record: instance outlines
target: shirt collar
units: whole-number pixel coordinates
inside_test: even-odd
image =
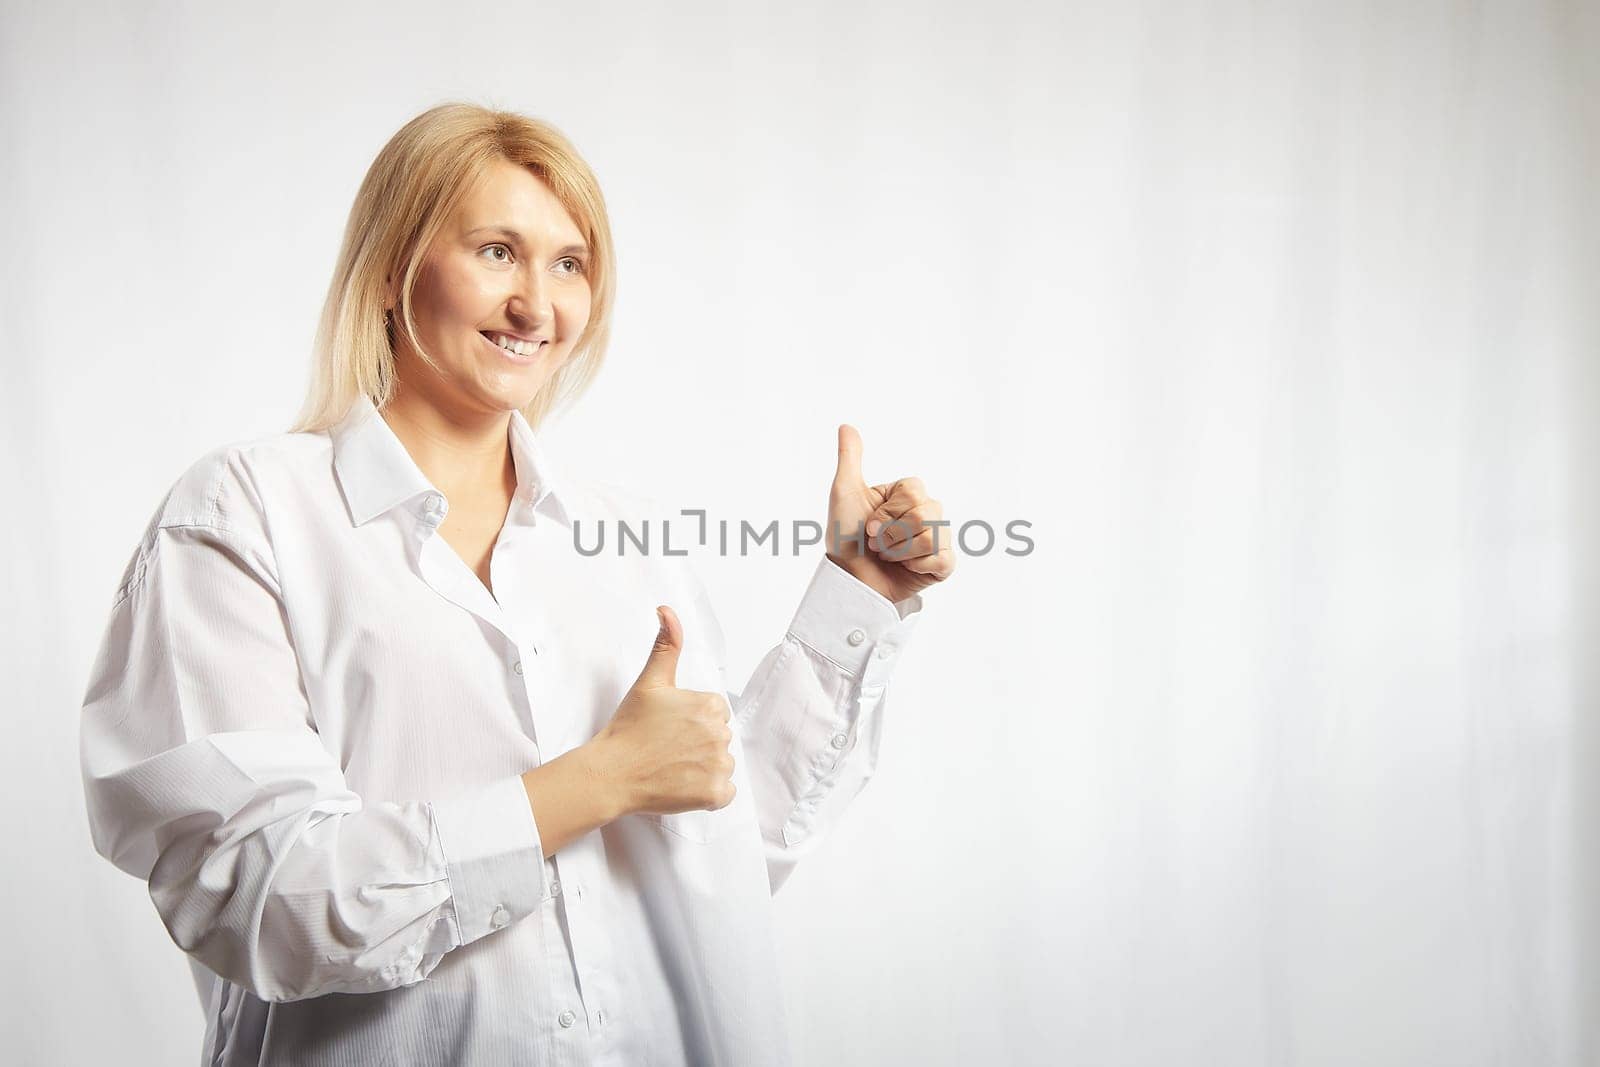
[[[346,415],[330,429],[336,471],[354,525],[359,526],[418,496],[437,492],[368,396],[363,393],[356,398]],[[574,515],[570,490],[557,491],[554,464],[520,410],[512,410],[508,432],[517,480],[512,506],[543,510],[570,527]]]

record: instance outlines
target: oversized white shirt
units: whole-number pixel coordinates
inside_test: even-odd
[[[188,954],[206,1012],[203,1064],[475,1064],[760,1065],[790,1061],[771,927],[771,896],[875,772],[890,672],[921,613],[920,596],[894,604],[822,557],[786,631],[737,693],[726,685],[722,631],[688,559],[617,538],[617,519],[642,527],[641,498],[559,477],[528,423],[515,412],[508,428],[518,487],[491,557],[491,592],[436,530],[448,507],[367,397],[327,433],[281,433],[215,449],[190,466],[157,509],[123,575],[82,706],[81,757],[90,826],[97,851],[143,881],[173,940]],[[520,774],[586,742],[607,723],[650,653],[659,603],[672,605],[684,626],[678,686],[727,693],[732,709],[735,801],[718,811],[627,815],[545,857]],[[592,552],[602,518],[608,524],[604,552]]]

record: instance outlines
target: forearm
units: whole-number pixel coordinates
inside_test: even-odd
[[[775,893],[797,861],[815,845],[875,771],[882,733],[883,706],[891,670],[920,616],[920,596],[895,605],[829,559],[819,565],[782,642],[764,657],[735,703],[767,857],[770,882]]]
[[[175,943],[213,971],[271,1002],[390,989],[420,981],[452,950],[534,912],[551,895],[543,883],[542,852],[519,779],[512,776],[436,801],[367,801],[348,789],[314,735],[258,730],[209,736],[116,770],[101,766],[105,737],[91,747],[86,778],[91,827],[99,851],[148,883],[150,896]]]
[[[614,783],[605,775],[601,761],[597,757],[597,742],[591,741],[524,773],[522,779],[546,858],[585,834],[619,818],[627,809]]]

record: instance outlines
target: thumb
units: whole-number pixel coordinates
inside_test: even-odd
[[[681,624],[674,612],[669,606],[661,605],[656,609],[660,627],[651,651],[634,687],[642,688],[676,687],[675,675],[683,638]]]
[[[861,468],[863,447],[860,435],[854,427],[848,424],[841,424],[838,428],[838,456],[834,485],[855,489],[864,483]]]

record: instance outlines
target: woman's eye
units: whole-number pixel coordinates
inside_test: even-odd
[[[479,252],[493,252],[497,249],[505,254],[501,256],[490,255],[495,262],[508,262],[510,257],[510,250],[508,246],[498,243],[483,247]]]
[[[584,268],[582,261],[574,257],[565,257],[557,263],[571,264],[569,271],[571,273],[582,273]]]

